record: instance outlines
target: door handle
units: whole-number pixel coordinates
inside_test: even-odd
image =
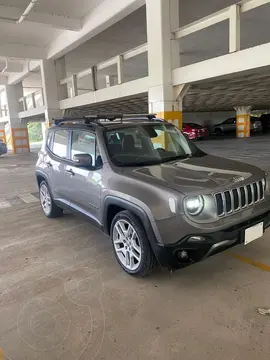
[[[52,163],[51,162],[47,162],[45,163],[48,168],[52,167]]]
[[[65,173],[71,176],[74,176],[75,174],[72,169],[68,169],[70,170],[65,170]]]

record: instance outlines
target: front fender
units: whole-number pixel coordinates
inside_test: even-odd
[[[144,208],[128,200],[118,197],[109,195],[105,197],[103,204],[103,217],[102,221],[103,225],[103,229],[106,234],[109,234],[108,214],[108,210],[110,205],[115,205],[132,212],[140,219],[143,225],[149,240],[153,248],[154,246],[153,241],[156,245],[157,242],[161,244],[162,242],[158,229],[149,209],[144,205]]]

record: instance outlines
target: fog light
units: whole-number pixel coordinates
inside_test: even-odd
[[[188,240],[189,243],[198,242],[204,242],[206,240],[205,237],[201,236],[191,236]]]
[[[187,251],[180,251],[179,253],[179,257],[182,259],[184,259],[188,258],[188,254]]]

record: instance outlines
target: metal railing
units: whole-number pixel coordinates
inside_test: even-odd
[[[4,106],[3,104],[1,108],[0,109],[0,117],[6,117],[8,114],[8,109],[6,103]]]
[[[80,90],[94,91],[98,90],[98,83],[97,79],[98,71],[103,70],[114,65],[118,66],[117,67],[117,76],[109,75],[105,75],[106,87],[114,86],[116,77],[116,84],[122,84],[124,81],[124,62],[129,59],[135,57],[148,51],[147,43],[146,43],[123,53],[118,55],[110,59],[100,63],[95,66],[90,67],[59,81],[60,86],[66,86],[66,93],[68,93],[68,85],[70,89],[69,97],[73,97],[78,96],[79,89]],[[78,88],[78,79],[91,75],[92,79],[92,89],[82,89]]]
[[[40,107],[44,105],[43,93],[42,89],[40,89],[21,98],[20,97],[19,102],[23,104],[22,105],[23,111],[27,111],[27,110],[36,108]]]
[[[244,0],[235,4],[223,9],[219,11],[178,29],[173,32],[175,39],[180,39],[186,36],[204,29],[213,25],[224,21],[229,19],[229,53],[235,52],[240,50],[240,28],[241,14],[259,7],[264,5],[270,3],[270,0]]]

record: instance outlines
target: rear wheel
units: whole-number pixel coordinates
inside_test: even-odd
[[[48,218],[55,218],[60,217],[63,213],[63,209],[62,209],[57,206],[52,198],[48,185],[46,181],[42,181],[40,185],[39,193],[40,197],[41,206],[44,213]]]
[[[223,134],[223,133],[221,129],[219,128],[218,127],[215,131],[215,135],[218,136],[224,135]]]
[[[122,211],[116,215],[112,222],[111,229],[111,238],[113,245],[115,255],[117,260],[120,265],[128,274],[136,276],[145,276],[150,274],[156,266],[157,262],[142,224],[138,218],[129,211]]]

